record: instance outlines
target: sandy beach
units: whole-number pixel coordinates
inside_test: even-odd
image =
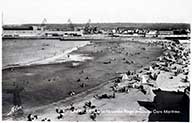
[[[91,121],[90,114],[96,109],[100,111],[95,120],[100,121],[153,121],[154,112],[146,107],[146,102],[149,103],[159,99],[153,98],[160,93],[166,93],[161,95],[171,94],[168,97],[164,96],[165,99],[171,97],[175,100],[178,100],[178,95],[182,98],[184,89],[189,84],[183,84],[183,88],[178,90],[180,91],[179,95],[171,92],[176,91],[180,85],[180,78],[185,77],[182,75],[176,76],[170,81],[166,78],[169,73],[164,72],[160,72],[159,76],[156,81],[151,82],[157,86],[153,87],[147,85],[143,87],[147,90],[147,94],[144,93],[139,89],[134,88],[130,89],[128,93],[115,93],[115,98],[97,100],[94,95],[110,94],[113,92],[111,88],[114,84],[116,79],[120,76],[121,73],[126,73],[128,71],[133,71],[137,73],[143,73],[146,67],[150,66],[158,57],[162,56],[164,51],[161,46],[147,43],[138,42],[136,38],[130,41],[117,41],[105,42],[101,41],[93,42],[70,53],[71,56],[80,55],[88,57],[85,61],[77,61],[72,59],[64,63],[51,64],[47,64],[19,67],[14,69],[10,68],[4,69],[2,78],[3,80],[2,87],[3,85],[3,120],[27,120],[27,115],[31,113],[39,116],[38,120],[42,120],[44,118],[48,118],[52,121],[62,120],[67,121],[74,121],[74,117],[78,121]],[[5,116],[10,110],[13,105],[12,102],[13,95],[12,91],[15,86],[23,89],[20,94],[24,113],[22,116]],[[79,110],[83,110],[83,106],[89,100],[97,108],[89,109],[89,112],[82,115],[77,114]],[[55,111],[56,108],[63,109],[69,108],[71,103],[73,103],[76,113],[68,110],[61,114],[64,118],[58,119],[58,115]],[[173,87],[172,84],[176,80],[178,86]],[[164,91],[153,91],[158,88]],[[169,105],[174,103],[168,101]],[[168,83],[162,83],[166,81],[168,80]],[[124,86],[126,83],[121,82]],[[160,41],[158,39],[154,41]],[[155,40],[151,40],[150,42]]]

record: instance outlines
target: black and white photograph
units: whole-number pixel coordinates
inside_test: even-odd
[[[36,121],[57,122],[55,121],[80,122],[112,121],[119,122],[190,122],[190,86],[191,78],[190,74],[191,48],[191,40],[192,4],[191,0],[2,0],[1,3],[1,96],[1,121]]]

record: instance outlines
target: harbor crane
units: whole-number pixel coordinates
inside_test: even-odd
[[[75,28],[71,20],[72,19],[68,19],[67,23],[68,21],[69,24],[69,28],[72,30],[70,31],[74,31]]]
[[[41,24],[42,27],[45,26],[46,22],[47,24],[47,20],[48,19],[44,18]]]
[[[44,31],[45,25],[47,23],[47,19],[45,17],[42,22],[38,28],[38,30]]]
[[[91,20],[92,19],[89,19],[84,28],[84,33],[86,34],[90,34],[91,32],[90,26]]]

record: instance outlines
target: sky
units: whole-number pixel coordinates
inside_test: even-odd
[[[149,23],[153,22],[154,23],[159,22],[178,23],[182,22],[187,23],[192,21],[192,13],[191,0],[1,0],[2,4],[1,5],[2,10],[3,24],[12,24],[35,23],[41,23],[45,17],[47,19],[47,23],[67,23],[67,20],[70,18],[73,23],[86,23],[90,18],[92,23],[113,22],[128,22],[135,23],[133,22],[145,23]]]

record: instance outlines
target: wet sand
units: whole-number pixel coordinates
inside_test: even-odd
[[[12,69],[7,69],[3,70],[3,77],[2,75],[3,82],[2,86],[3,90],[2,96],[3,110],[3,114],[8,113],[13,105],[12,103],[13,93],[7,93],[17,85],[25,88],[20,94],[22,103],[24,110],[32,111],[40,106],[47,105],[54,102],[65,99],[66,97],[70,97],[69,92],[73,91],[77,94],[79,93],[97,86],[117,76],[119,72],[125,72],[128,70],[136,70],[141,68],[147,65],[152,61],[162,54],[161,48],[156,46],[149,46],[145,43],[131,42],[94,42],[71,53],[72,54],[85,54],[89,56],[93,57],[93,60],[88,60],[85,62],[79,62],[78,61],[79,65],[73,67],[73,63],[78,63],[75,61],[70,61],[65,63],[44,65],[33,66],[23,67]],[[126,60],[135,62],[130,64],[125,63]],[[80,84],[85,83],[86,86],[82,88]],[[144,51],[144,47],[146,48]]]

